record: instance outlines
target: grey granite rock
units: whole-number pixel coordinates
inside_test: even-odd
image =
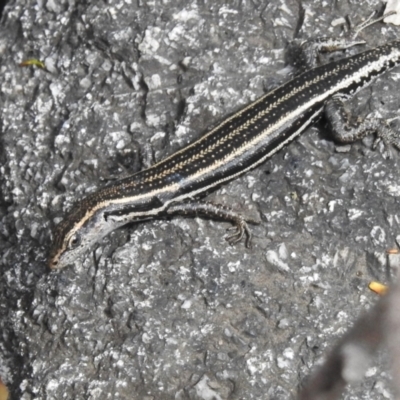
[[[370,280],[388,281],[390,274],[384,250],[394,246],[399,226],[398,209],[400,194],[399,153],[385,159],[381,148],[372,152],[370,138],[337,152],[324,123],[312,128],[262,166],[212,194],[211,198],[261,220],[254,228],[254,249],[246,249],[242,243],[230,248],[222,238],[229,224],[207,220],[178,218],[128,226],[112,233],[74,267],[50,273],[45,263],[53,225],[81,198],[106,183],[111,176],[137,172],[151,150],[158,161],[200,135],[205,129],[262,94],[263,90],[287,78],[283,49],[294,36],[340,35],[343,30],[339,18],[347,16],[358,22],[382,6],[377,1],[362,9],[358,2],[317,2],[286,0],[279,2],[245,1],[135,1],[15,0],[6,5],[0,25],[0,321],[0,378],[9,385],[14,399],[206,399],[293,399],[301,382],[362,310],[369,307],[377,298],[366,287]],[[359,116],[375,111],[388,118],[396,116],[400,101],[398,68],[361,93],[351,104]],[[385,357],[381,356],[368,370],[365,381],[348,389],[345,399],[391,399],[390,386]],[[400,36],[398,28],[381,24],[369,28],[361,35],[371,47]],[[44,60],[47,70],[19,67],[19,62],[31,58]]]

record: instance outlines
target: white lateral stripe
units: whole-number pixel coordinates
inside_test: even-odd
[[[323,108],[322,107],[318,110],[295,132],[278,146],[255,163],[241,171],[215,182],[205,187],[199,189],[193,192],[183,194],[183,195],[168,201],[161,207],[156,209],[158,213],[163,211],[172,203],[183,201],[189,198],[195,197],[201,193],[221,184],[226,181],[231,180],[252,169],[258,165],[262,163],[268,158],[277,152],[289,142],[301,133],[312,121],[316,116],[322,112]],[[124,218],[128,218],[141,215],[145,216],[149,215],[153,215],[148,212],[140,213],[132,212],[134,213],[125,214]]]

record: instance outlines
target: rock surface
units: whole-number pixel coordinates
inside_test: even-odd
[[[218,399],[293,399],[301,382],[361,311],[377,299],[366,287],[371,279],[387,282],[391,274],[385,251],[396,244],[400,193],[399,154],[392,150],[393,158],[371,149],[372,137],[350,146],[337,148],[322,121],[257,169],[213,193],[210,198],[261,220],[254,228],[253,250],[246,249],[242,243],[231,247],[222,239],[227,223],[198,219],[159,220],[125,227],[107,236],[92,253],[73,267],[57,272],[49,272],[45,263],[53,226],[79,199],[106,183],[109,177],[138,171],[149,153],[158,161],[200,135],[206,128],[261,95],[264,90],[286,79],[284,48],[293,37],[311,37],[342,34],[346,15],[358,23],[381,5],[373,0],[370,8],[361,9],[357,2],[318,2],[286,0],[279,2],[168,1],[14,0],[5,7],[0,25],[0,312],[0,378],[9,386],[14,399]],[[385,118],[395,117],[400,104],[399,68],[381,78],[351,103],[360,117],[376,110]],[[368,370],[364,381],[349,388],[345,399],[392,399],[385,358],[381,356]],[[400,36],[398,28],[380,23],[365,30],[361,36],[372,47]],[[18,66],[26,59],[41,59],[48,69]]]

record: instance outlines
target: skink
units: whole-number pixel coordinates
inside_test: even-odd
[[[333,122],[337,139],[350,142],[375,129],[385,142],[398,146],[398,139],[387,129],[380,129],[379,123],[371,120],[361,128],[351,132],[349,126],[340,124],[340,100],[349,98],[377,77],[400,63],[400,39],[382,46],[308,70],[268,93],[223,121],[197,140],[156,164],[136,174],[118,181],[90,195],[79,202],[56,228],[48,265],[55,270],[71,264],[88,249],[111,231],[132,221],[139,221],[179,213],[200,213],[219,216],[233,221],[238,227],[237,235],[230,238],[233,242],[239,239],[248,231],[246,220],[236,215],[227,208],[206,203],[199,203],[196,199],[223,184],[234,179],[262,163],[317,120],[325,109]]]

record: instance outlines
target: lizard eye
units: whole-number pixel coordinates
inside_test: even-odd
[[[68,243],[68,247],[69,249],[73,249],[80,245],[81,241],[81,239],[80,235],[76,234],[75,234],[73,235],[72,235]]]

